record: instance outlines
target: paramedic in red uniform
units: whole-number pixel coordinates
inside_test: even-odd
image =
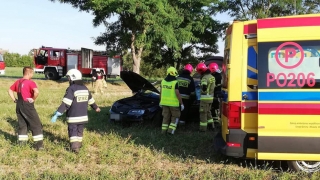
[[[100,108],[96,105],[95,101],[87,87],[83,83],[82,79],[82,75],[80,71],[76,69],[72,69],[67,72],[66,76],[68,77],[70,85],[67,89],[64,97],[61,104],[58,108],[51,120],[52,123],[56,122],[57,118],[63,114],[66,110],[66,114],[68,126],[68,131],[70,143],[70,148],[72,152],[78,153],[82,145],[84,126],[88,121],[88,105],[90,105],[96,112],[100,112]]]
[[[43,149],[43,131],[41,122],[37,112],[34,106],[34,102],[37,98],[39,94],[39,91],[35,82],[30,79],[33,77],[33,69],[30,67],[23,67],[23,78],[18,80],[12,85],[8,91],[10,97],[16,104],[16,112],[18,120],[18,143],[21,145],[25,145],[28,140],[28,127],[32,134],[34,143],[34,147],[37,151]],[[13,92],[17,92],[17,99],[16,99]]]

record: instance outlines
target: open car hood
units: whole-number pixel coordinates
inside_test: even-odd
[[[122,79],[133,92],[137,92],[140,90],[149,90],[157,93],[160,94],[160,92],[147,80],[138,74],[131,71],[121,71],[120,74],[121,79]]]

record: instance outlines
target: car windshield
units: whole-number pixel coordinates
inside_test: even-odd
[[[0,53],[0,59],[1,63],[3,60],[4,62],[3,57]]]
[[[155,92],[148,90],[147,90],[142,93],[141,94],[142,96],[147,97],[154,98],[158,99],[159,98],[159,94]]]

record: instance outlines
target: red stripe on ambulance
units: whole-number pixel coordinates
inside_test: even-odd
[[[320,26],[320,17],[297,17],[293,18],[276,18],[264,19],[258,20],[258,24],[257,27],[258,29],[271,28],[291,27],[312,26]]]
[[[256,34],[257,32],[257,24],[247,24],[249,25],[244,25],[244,30],[243,34]]]

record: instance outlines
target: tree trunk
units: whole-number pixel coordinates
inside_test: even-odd
[[[182,59],[180,58],[178,58],[176,66],[176,69],[179,70],[180,68],[181,63]]]
[[[140,74],[140,67],[141,57],[143,49],[143,47],[140,47],[138,51],[139,52],[136,52],[136,48],[134,44],[135,40],[135,35],[136,34],[132,33],[131,42],[131,50],[133,61],[133,72],[134,72],[138,74]]]

